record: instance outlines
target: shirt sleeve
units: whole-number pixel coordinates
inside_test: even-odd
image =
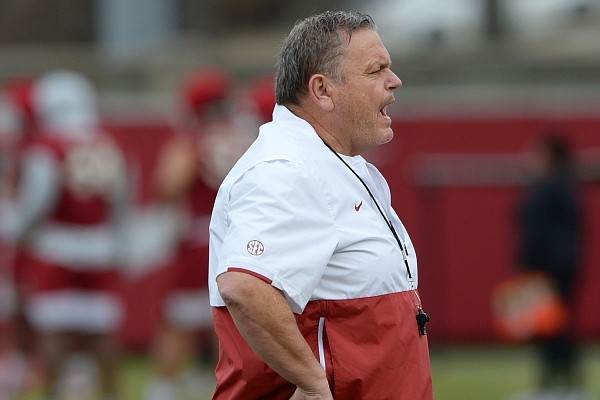
[[[218,260],[217,275],[229,270],[242,270],[261,277],[283,292],[294,312],[300,313],[310,299],[338,243],[337,233],[331,211],[323,191],[319,176],[293,162],[280,160],[260,163],[247,172],[231,187],[227,212],[227,228]]]

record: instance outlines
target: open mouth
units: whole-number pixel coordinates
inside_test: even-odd
[[[384,108],[380,109],[380,114],[385,117],[388,117],[386,109],[386,107],[382,107]]]

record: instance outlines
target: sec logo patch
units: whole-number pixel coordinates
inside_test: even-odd
[[[264,247],[263,245],[260,241],[256,240],[251,240],[247,245],[247,250],[251,255],[258,256],[264,253]]]

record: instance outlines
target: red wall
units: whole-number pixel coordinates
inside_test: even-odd
[[[464,183],[460,186],[445,184],[426,186],[420,185],[416,178],[419,166],[433,154],[445,156],[452,155],[515,155],[523,149],[526,143],[547,129],[558,129],[569,134],[569,139],[579,155],[594,150],[598,157],[596,165],[600,163],[600,118],[573,118],[549,119],[520,117],[516,118],[483,118],[412,120],[396,121],[395,130],[396,136],[383,155],[384,162],[379,167],[390,183],[394,206],[411,234],[417,250],[420,274],[420,289],[425,306],[432,319],[429,330],[431,341],[464,340],[490,340],[495,338],[491,321],[490,292],[498,282],[510,276],[517,266],[515,231],[517,206],[522,188],[517,182],[494,185],[486,184],[477,185]],[[595,290],[600,281],[600,197],[600,181],[585,183],[582,189],[585,212],[585,235],[584,256],[578,294],[576,316],[577,333],[584,338],[600,338],[600,315],[597,311],[600,299]],[[475,176],[486,171],[472,171]]]
[[[491,323],[490,292],[493,286],[516,270],[515,213],[522,187],[514,182],[492,185],[463,184],[459,186],[444,184],[427,186],[418,180],[418,173],[430,156],[467,155],[514,155],[524,148],[525,143],[546,129],[553,128],[567,132],[579,154],[600,149],[600,118],[533,118],[405,119],[395,122],[395,139],[367,156],[382,170],[391,187],[394,207],[407,227],[417,249],[420,272],[420,289],[425,308],[432,318],[429,329],[431,342],[495,339]],[[584,255],[576,315],[578,335],[587,339],[600,337],[600,315],[597,311],[600,298],[595,292],[595,285],[600,285],[600,222],[600,181],[585,183],[583,187],[586,229]],[[161,275],[165,271],[157,271],[139,280],[126,283],[124,293],[129,317],[123,331],[124,342],[131,346],[144,346],[157,322],[160,298],[162,294]],[[129,154],[131,163],[139,166],[141,173],[140,201],[148,199],[147,177],[156,155],[156,150],[169,131],[166,125],[138,126],[113,126],[108,127]]]

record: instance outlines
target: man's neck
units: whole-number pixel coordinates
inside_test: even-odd
[[[296,105],[285,105],[293,114],[309,123],[313,128],[319,137],[336,152],[344,155],[353,156],[351,149],[351,144],[346,142],[338,135],[333,134],[331,129],[328,129],[325,122],[321,122],[324,118],[319,118],[318,113],[310,110],[309,108]]]

